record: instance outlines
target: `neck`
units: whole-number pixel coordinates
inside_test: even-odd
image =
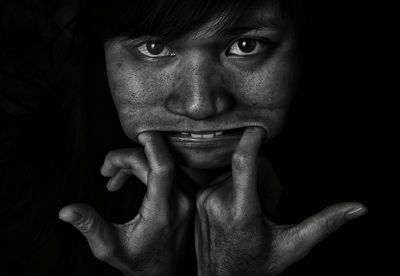
[[[228,173],[230,173],[230,166],[218,168],[208,169],[198,169],[181,166],[181,167],[185,172],[195,183],[201,187],[206,187],[211,185],[209,184],[213,182],[219,177]]]

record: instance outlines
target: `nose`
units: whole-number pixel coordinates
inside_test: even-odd
[[[222,80],[222,74],[221,69],[212,57],[200,53],[196,53],[190,55],[181,62],[175,76],[176,81],[171,93],[169,95],[167,101],[167,109],[171,112],[179,115],[188,117],[194,120],[204,120],[227,112],[232,106],[232,100]]]

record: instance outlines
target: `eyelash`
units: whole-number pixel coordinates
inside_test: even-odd
[[[250,57],[258,55],[264,53],[268,50],[272,48],[276,43],[272,43],[269,39],[257,37],[243,37],[234,39],[229,45],[231,45],[225,50],[225,54],[227,57],[242,58]],[[149,39],[141,42],[135,45],[134,48],[137,53],[144,56],[148,58],[154,59],[169,58],[173,57],[176,55],[167,44],[162,40],[153,39]],[[240,54],[232,54],[228,53],[232,50],[232,48],[235,44],[241,41],[246,41],[257,42],[256,47],[263,47],[259,52],[255,53],[239,55]],[[164,48],[169,52],[169,54],[160,56],[152,55],[148,50],[148,43],[152,42],[157,43],[162,43]],[[146,50],[149,54],[144,53]],[[165,50],[163,49],[161,53]]]
[[[231,42],[229,47],[225,50],[225,55],[228,56],[239,58],[249,57],[258,55],[263,53],[270,49],[273,44],[269,39],[257,37],[241,37],[243,38],[236,39]],[[261,47],[263,48],[256,53],[245,54],[241,55],[235,54],[229,54],[229,53],[232,49],[232,47],[236,44],[241,42],[239,41],[244,41],[257,42],[256,47]]]
[[[152,39],[154,40],[147,40],[140,43],[135,46],[135,49],[141,54],[148,57],[153,58],[158,58],[171,57],[175,56],[175,52],[174,54],[167,45],[167,44],[160,40]],[[164,52],[165,49],[168,49],[168,52],[171,54],[159,56],[153,54],[149,52],[148,47],[148,43],[153,43],[162,43],[164,48],[163,49],[161,53]],[[144,53],[142,52],[147,51],[150,55]]]

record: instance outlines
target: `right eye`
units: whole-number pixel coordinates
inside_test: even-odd
[[[176,55],[168,48],[164,42],[155,40],[151,40],[149,41],[144,42],[137,47],[137,50],[141,53],[146,56],[155,58],[160,57],[171,57]]]

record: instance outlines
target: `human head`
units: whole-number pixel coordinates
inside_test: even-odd
[[[285,115],[292,99],[297,70],[295,21],[297,8],[293,1],[263,1],[132,1],[134,5],[131,10],[122,4],[107,13],[110,18],[104,29],[106,63],[110,88],[120,119],[122,127],[127,136],[136,142],[138,133],[146,131],[163,131],[173,151],[184,165],[195,168],[215,168],[229,164],[233,151],[244,128],[250,126],[258,126],[265,129],[269,138],[275,137],[282,126]],[[231,138],[198,147],[198,143],[194,146],[178,133],[209,132],[217,133],[221,131]],[[118,20],[111,19],[117,16]]]

